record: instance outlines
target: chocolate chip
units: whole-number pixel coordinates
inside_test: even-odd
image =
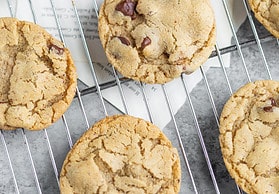
[[[137,18],[136,17],[136,11],[135,13],[136,6],[136,2],[132,2],[131,0],[125,0],[123,1],[118,4],[117,3],[116,10],[122,12],[125,16],[129,16],[133,19]]]
[[[147,46],[151,44],[151,39],[149,37],[145,37],[142,42],[141,44],[141,48],[142,50]]]
[[[273,112],[273,107],[271,106],[266,106],[268,107],[263,107],[263,110],[266,112]]]
[[[121,43],[126,45],[129,46],[130,44],[129,40],[124,37],[119,37],[121,36],[117,37],[120,39]]]
[[[271,104],[272,106],[276,106],[277,104],[274,98],[270,98]]]
[[[61,48],[55,45],[51,44],[49,47],[49,50],[55,53],[55,54],[62,55],[63,55],[64,51],[64,48]]]

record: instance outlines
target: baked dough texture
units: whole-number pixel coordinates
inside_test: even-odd
[[[231,97],[225,105],[220,118],[220,142],[225,164],[232,177],[235,179],[237,184],[246,192],[250,194],[279,194],[279,81],[261,80],[252,83],[248,83],[231,96]]]
[[[249,3],[251,8],[259,22],[262,23],[267,30],[276,37],[279,38],[279,1],[277,0],[248,0]]]
[[[207,60],[211,53],[215,44],[216,35],[214,14],[209,0],[183,0],[179,1],[175,0],[113,0],[105,0],[100,9],[99,16],[99,36],[109,61],[123,76],[147,83],[154,84],[152,83],[162,84],[180,76],[182,72],[189,74],[196,70],[202,64]]]
[[[90,128],[75,144],[65,159],[60,176],[60,186],[62,194],[84,193],[88,194],[105,193],[123,193],[146,194],[153,194],[157,193],[164,194],[174,194],[179,192],[180,186],[181,170],[179,156],[177,150],[173,148],[171,143],[159,128],[148,122],[141,119],[126,115],[115,115],[103,119]]]
[[[77,81],[76,70],[68,49],[64,48],[63,44],[59,41],[55,39],[41,27],[35,24],[25,21],[21,21],[15,18],[0,18],[0,128],[8,130],[19,128],[23,128],[31,130],[39,130],[47,127],[60,118],[69,106],[75,94]]]

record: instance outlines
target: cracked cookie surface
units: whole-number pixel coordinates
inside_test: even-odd
[[[69,106],[75,94],[77,81],[76,70],[68,49],[64,48],[63,44],[54,38],[42,28],[36,24],[25,21],[21,21],[15,18],[0,18],[0,80],[0,128],[8,130],[19,128],[23,128],[31,130],[39,130],[47,127],[60,118]]]
[[[274,193],[279,193],[279,156],[278,152],[279,148],[279,81],[263,80],[247,84],[234,93],[225,105],[220,118],[220,142],[223,155],[224,161],[228,170],[239,186],[246,192],[250,194]]]
[[[202,64],[207,60],[211,53],[215,44],[215,37],[216,35],[214,13],[208,0],[184,0],[180,1],[174,0],[168,1],[154,0],[150,1],[146,0],[105,0],[99,12],[99,33],[101,41],[109,61],[123,76],[151,84],[155,83],[162,84],[180,76],[182,72],[189,74],[196,70]]]
[[[261,22],[265,27],[268,31],[276,37],[279,38],[279,19],[278,21],[279,15],[279,1],[277,0],[251,0],[247,1],[249,2],[251,8],[259,22]]]
[[[181,173],[179,156],[177,150],[173,148],[171,143],[161,131],[161,130],[152,124],[141,119],[126,115],[114,115],[106,118],[98,122],[87,131],[75,144],[65,159],[60,176],[60,186],[62,194],[79,193],[128,193],[151,194],[160,193],[171,194],[178,193],[180,188],[180,179]]]

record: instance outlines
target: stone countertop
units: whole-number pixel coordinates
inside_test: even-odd
[[[9,162],[3,140],[5,141],[12,165],[20,193],[38,193],[37,184],[39,184],[42,193],[50,193],[54,194],[59,193],[59,187],[57,183],[57,179],[64,159],[70,148],[69,143],[76,141],[87,128],[86,123],[80,108],[78,99],[74,99],[73,103],[65,115],[66,120],[69,127],[69,134],[68,134],[62,119],[46,130],[34,132],[20,130],[10,131],[3,131],[0,146],[0,189],[0,193],[15,193],[16,191],[12,174],[9,166]],[[220,192],[230,194],[237,193],[236,185],[227,172],[223,162],[218,139],[218,126],[211,105],[204,80],[202,80],[194,89],[190,95],[198,122],[212,166]],[[191,109],[187,100],[175,116],[175,121],[180,133],[183,144],[197,188],[198,192],[207,194],[216,193],[211,178],[202,149]],[[218,115],[220,115],[223,106],[231,94],[230,93],[222,68],[211,68],[205,73],[210,87]],[[241,50],[252,81],[260,79],[269,79],[262,56],[256,43],[252,42],[251,44],[244,44]],[[226,68],[228,79],[231,85],[232,91],[236,91],[240,87],[248,82],[241,59],[237,51],[232,51],[230,67]],[[274,80],[278,79],[279,74],[279,70],[276,66],[278,59],[278,51],[279,47],[275,38],[271,37],[264,40],[261,44],[272,76]],[[97,94],[93,93],[81,97],[85,106],[85,110],[90,126],[98,120],[105,116],[104,110]],[[181,157],[182,169],[182,182],[181,193],[194,193],[193,188],[183,157]],[[246,20],[237,33],[240,43],[254,39],[248,19]],[[174,123],[170,122],[163,130],[180,152]],[[269,36],[269,33],[256,21],[256,25],[261,38]],[[105,102],[108,114],[111,115],[121,113],[107,102]],[[36,172],[36,176],[34,176],[34,171],[29,157],[30,152]],[[49,149],[49,144],[54,157],[52,161]],[[86,86],[80,85],[80,89]],[[54,162],[56,167],[53,169]],[[29,146],[29,154],[27,146]]]

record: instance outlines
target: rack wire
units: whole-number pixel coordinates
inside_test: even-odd
[[[277,48],[278,41],[272,36],[264,31],[254,18],[246,1],[242,1],[248,17],[247,24],[251,29],[250,38],[244,38],[237,34],[226,0],[219,0],[225,11],[233,36],[231,45],[220,49],[217,43],[211,58],[217,57],[221,68],[215,68],[205,71],[203,65],[199,70],[204,78],[190,94],[188,87],[185,73],[181,75],[180,80],[183,85],[187,101],[181,110],[175,115],[172,105],[173,103],[169,96],[168,84],[161,85],[162,89],[172,122],[163,130],[169,133],[175,135],[174,144],[178,147],[181,158],[182,170],[182,180],[181,193],[243,193],[226,172],[222,159],[218,142],[218,136],[219,116],[223,105],[230,95],[243,84],[258,79],[272,79],[276,74],[275,61],[270,61],[263,49]],[[72,6],[79,29],[84,48],[95,86],[89,87],[79,83],[74,101],[69,109],[62,119],[49,128],[39,132],[30,132],[23,129],[12,131],[0,130],[0,137],[1,141],[0,148],[1,153],[0,160],[0,193],[59,193],[59,172],[66,154],[80,135],[96,121],[106,116],[120,112],[107,102],[103,95],[105,89],[117,86],[124,108],[124,114],[130,114],[129,107],[126,101],[127,97],[123,89],[123,84],[132,80],[120,77],[117,71],[112,67],[115,80],[100,83],[85,37],[76,2],[72,0]],[[159,113],[153,112],[149,101],[149,97],[144,84],[139,83],[141,94],[144,100],[149,120],[154,122],[154,115]],[[55,0],[49,0],[52,8],[61,41],[67,46],[56,9]],[[225,67],[223,55],[229,53],[235,58],[231,60],[238,66]],[[28,0],[33,17],[34,22],[38,24],[36,15],[40,10],[34,9],[32,0]],[[252,51],[257,58],[258,65],[253,64],[249,55]],[[91,0],[97,17],[98,14],[98,6],[96,1]],[[6,0],[12,17],[14,17],[12,3]],[[80,118],[82,124],[78,126],[72,121],[76,117]],[[221,82],[215,83],[216,75],[224,78]],[[242,67],[244,74],[240,79],[238,71]],[[263,71],[258,72],[258,67],[264,67]],[[242,80],[242,83],[236,83],[232,80]],[[276,58],[276,50],[271,57]],[[202,106],[198,105],[202,99]]]

